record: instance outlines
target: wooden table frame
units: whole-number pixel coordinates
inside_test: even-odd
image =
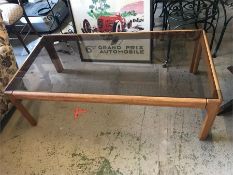
[[[53,45],[53,42],[58,41],[70,41],[79,40],[81,35],[85,35],[91,38],[92,34],[70,35],[51,35],[43,36],[40,41],[28,57],[25,62],[22,66],[17,72],[5,90],[5,94],[8,96],[11,101],[32,126],[36,126],[37,122],[30,114],[27,110],[21,103],[21,99],[36,100],[58,101],[77,102],[107,103],[143,105],[161,106],[174,107],[179,107],[198,108],[206,110],[206,116],[202,124],[199,135],[199,140],[205,140],[213,124],[221,103],[222,101],[222,97],[216,73],[211,54],[208,44],[207,38],[205,32],[201,30],[177,30],[173,31],[162,31],[146,32],[143,34],[147,35],[149,34],[155,36],[168,35],[191,34],[194,32],[198,33],[199,31],[200,37],[196,41],[194,54],[192,60],[190,67],[190,72],[195,74],[198,70],[201,52],[204,56],[204,58],[208,68],[208,76],[211,88],[212,93],[214,98],[209,99],[203,98],[184,98],[162,97],[137,96],[117,95],[86,94],[70,93],[35,92],[20,91],[16,90],[14,91],[8,90],[15,77],[23,76],[29,68],[43,47],[45,47],[57,71],[58,72],[62,72],[64,68],[57,54]],[[125,35],[136,35],[134,34],[124,33],[120,33],[115,35]],[[98,35],[104,35],[103,33]],[[19,71],[23,69],[25,71]]]

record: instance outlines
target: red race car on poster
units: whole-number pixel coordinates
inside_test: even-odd
[[[125,31],[126,25],[126,20],[121,15],[117,14],[116,15],[108,16],[100,16],[97,20],[97,30],[96,28],[92,29],[90,24],[88,20],[86,18],[83,22],[83,26],[82,31],[84,33],[101,32],[121,32]]]
[[[125,30],[126,22],[124,18],[119,15],[116,15],[112,16],[100,16],[97,21],[98,31],[101,32],[121,32]]]

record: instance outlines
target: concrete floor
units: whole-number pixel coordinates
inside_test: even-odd
[[[24,101],[24,103],[31,113],[38,121],[37,127],[32,127],[22,118],[20,113],[16,111],[12,118],[0,136],[0,175],[10,174],[49,175],[74,175],[126,175],[130,174],[135,175],[178,174],[233,174],[233,113],[229,113],[222,116],[217,116],[209,138],[205,141],[199,141],[197,135],[204,115],[204,111],[195,109],[126,105],[95,104],[85,103],[43,102],[38,102]],[[232,36],[233,27],[232,22],[228,28],[224,40],[217,58],[214,59],[224,99],[224,103],[233,98],[233,76],[227,69],[228,65],[233,65],[233,34]],[[76,119],[74,119],[74,110],[78,107],[88,111],[83,113]]]

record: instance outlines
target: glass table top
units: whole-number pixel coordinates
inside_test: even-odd
[[[124,34],[126,33],[116,34],[87,34],[77,35],[77,40],[71,39],[73,41],[66,41],[56,36],[50,36],[53,45],[60,59],[64,69],[62,72],[58,73],[45,48],[43,48],[34,60],[30,55],[27,60],[7,88],[6,91],[43,92],[89,94],[116,95],[139,96],[162,97],[195,98],[214,98],[212,91],[211,79],[208,74],[208,64],[205,60],[202,52],[197,74],[190,73],[190,68],[197,42],[201,35],[201,31],[187,33],[183,32],[178,33],[168,32],[156,34],[152,32]],[[165,61],[169,61],[167,67],[163,66]],[[61,42],[53,42],[59,40]],[[171,59],[167,60],[168,56]]]

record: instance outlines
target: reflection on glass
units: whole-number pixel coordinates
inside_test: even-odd
[[[201,32],[178,33],[155,34],[154,33],[128,34],[99,34],[79,35],[79,41],[67,42],[62,42],[54,45],[55,48],[64,68],[63,72],[58,73],[44,48],[28,69],[22,70],[22,75],[15,78],[7,90],[17,90],[35,92],[57,92],[91,94],[98,94],[119,95],[163,97],[204,98],[213,98],[213,94],[207,71],[207,64],[202,54],[197,74],[190,73],[190,67],[195,51],[195,47]],[[168,61],[168,67],[164,69],[163,65],[165,61]],[[98,61],[96,62],[87,62],[89,61]]]

